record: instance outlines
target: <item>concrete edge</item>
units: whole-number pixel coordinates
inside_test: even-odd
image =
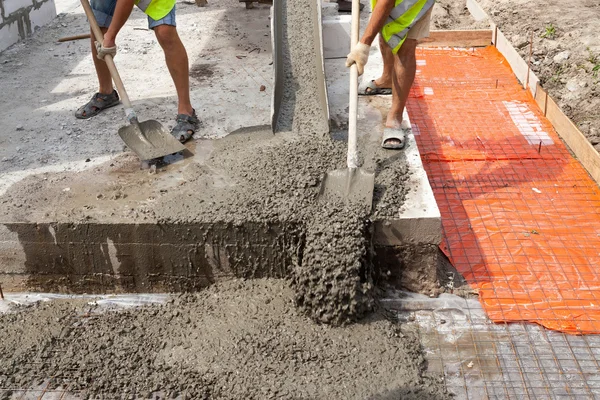
[[[284,75],[282,55],[283,51],[282,47],[283,45],[282,40],[277,38],[281,38],[283,35],[283,26],[282,22],[283,16],[283,5],[281,1],[275,1],[270,10],[272,51],[273,59],[273,88],[271,102],[271,123],[272,131],[275,132],[281,108],[281,101],[283,97],[283,89]]]
[[[415,134],[419,135],[418,126],[412,125],[413,132],[407,138],[407,144],[404,150],[409,170],[413,171],[406,184],[410,189],[406,196],[404,205],[399,209],[397,218],[383,221],[375,221],[374,230],[374,245],[397,246],[411,244],[432,244],[439,245],[442,240],[442,228],[441,215],[432,189],[421,159],[419,150],[416,143]],[[406,110],[404,118],[410,121]]]

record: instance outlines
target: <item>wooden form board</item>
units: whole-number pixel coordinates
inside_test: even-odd
[[[493,31],[489,29],[484,30],[449,30],[431,31],[430,36],[419,41],[419,46],[424,47],[464,47],[468,48],[473,47],[484,47],[492,44]]]
[[[493,33],[492,42],[498,50],[507,60],[517,78],[525,88],[529,88],[533,96],[535,96],[539,81],[536,75],[530,69],[527,61],[523,59],[501,31],[477,1],[478,0],[466,0],[466,5],[468,10],[476,21],[489,20],[491,28]]]
[[[528,88],[534,97],[535,96],[539,81],[536,75],[530,70],[528,62],[524,60],[497,26],[495,26],[494,33],[494,39],[493,43],[500,53],[505,57],[518,80],[520,81],[524,88]]]
[[[571,150],[575,156],[596,182],[600,185],[600,155],[585,136],[569,118],[565,115],[557,104],[538,83],[535,98],[536,102],[546,117],[552,124],[557,132]]]
[[[491,21],[493,36],[492,41],[495,46],[508,62],[511,68],[523,86],[529,89],[546,117],[551,123],[559,135],[592,178],[600,185],[600,155],[574,123],[567,117],[556,103],[541,86],[538,78],[530,69],[528,64],[520,55],[497,26]],[[476,0],[466,0],[467,7],[476,20],[490,19],[483,9]]]

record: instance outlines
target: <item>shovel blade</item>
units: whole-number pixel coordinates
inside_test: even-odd
[[[326,174],[320,189],[320,198],[327,199],[341,199],[347,202],[363,204],[367,206],[371,210],[373,195],[375,178],[374,173],[366,171],[361,168],[348,168],[331,171]]]
[[[153,120],[150,120],[126,126],[119,129],[119,135],[129,148],[138,155],[141,160],[149,160],[176,153],[185,149],[185,146],[169,133],[158,121]]]

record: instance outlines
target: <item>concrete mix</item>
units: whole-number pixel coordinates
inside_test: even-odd
[[[19,307],[15,313],[0,314],[0,388],[20,388],[29,386],[34,382],[45,386],[51,376],[50,388],[63,387],[84,398],[268,399],[440,399],[447,398],[441,380],[424,375],[425,364],[418,340],[417,332],[405,326],[397,326],[377,314],[364,323],[341,328],[312,324],[299,314],[293,304],[293,292],[281,281],[232,281],[214,286],[196,294],[177,296],[165,304],[109,312],[83,300],[60,300]],[[16,393],[0,390],[0,398],[5,399]]]
[[[81,394],[100,398],[166,396],[192,398],[358,398],[445,398],[442,384],[422,375],[425,368],[416,333],[392,324],[376,313],[363,323],[338,328],[309,323],[301,313],[322,324],[345,325],[364,317],[375,306],[370,259],[370,210],[363,205],[318,201],[317,196],[321,179],[327,171],[345,167],[346,144],[323,134],[327,128],[312,119],[322,105],[314,97],[314,49],[303,32],[313,26],[309,12],[316,2],[309,0],[285,2],[289,69],[280,125],[293,131],[274,135],[262,128],[211,142],[205,162],[188,164],[177,187],[162,188],[150,204],[145,202],[125,216],[115,212],[110,218],[135,223],[225,223],[229,224],[282,222],[291,229],[299,229],[300,243],[276,250],[295,254],[291,272],[291,289],[279,281],[231,282],[217,284],[198,294],[181,296],[164,306],[152,306],[134,310],[96,314],[80,301],[39,304],[0,318],[0,387],[26,387],[39,378],[55,377],[50,385],[85,391]],[[73,177],[66,174],[49,174],[23,180],[1,199],[8,213],[30,220],[33,207],[41,210],[41,219],[87,221],[95,219],[95,209],[81,206],[87,203],[52,183]],[[374,217],[392,216],[404,201],[406,168],[400,156],[378,168]],[[115,193],[94,194],[94,201],[119,200],[130,191],[136,197],[153,177],[146,175],[128,186],[113,186]],[[77,178],[83,186],[94,180],[109,165],[80,173]],[[238,275],[251,277],[254,265],[248,261]],[[132,163],[125,158],[110,161],[111,166]],[[50,213],[53,198],[60,199],[60,205]],[[370,155],[378,165],[378,155]],[[32,193],[32,184],[40,189]]]
[[[322,105],[314,95],[317,86],[316,77],[315,49],[310,38],[298,33],[313,27],[311,11],[317,2],[306,0],[284,3],[287,21],[288,59],[296,87],[286,83],[286,93],[293,93],[292,97],[284,98],[283,126],[293,126],[293,131],[272,135],[268,129],[246,129],[246,133],[233,134],[221,140],[198,142],[195,160],[179,170],[177,164],[159,173],[163,178],[136,171],[127,173],[128,177],[122,184],[115,182],[114,169],[124,171],[135,167],[135,157],[122,156],[102,166],[76,174],[48,174],[31,177],[15,185],[0,200],[4,207],[5,221],[15,220],[14,229],[22,229],[18,222],[92,222],[180,224],[198,223],[241,224],[251,222],[261,226],[279,222],[288,229],[299,229],[300,244],[281,239],[287,246],[274,250],[293,254],[292,283],[296,289],[298,305],[318,322],[341,324],[358,320],[371,308],[373,303],[369,240],[370,229],[368,208],[363,205],[346,205],[342,203],[318,201],[317,196],[322,178],[326,172],[345,167],[346,155],[346,141],[336,141],[323,134],[317,115]],[[389,216],[398,211],[404,199],[405,189],[402,183],[407,172],[402,157],[395,157],[378,166],[377,189],[375,209],[378,216]],[[255,263],[261,260],[246,259],[238,264],[237,276],[247,277],[257,276],[252,272],[265,267]],[[198,246],[203,249],[207,238],[197,237]],[[108,258],[105,264],[109,270],[117,269]],[[381,164],[378,155],[371,155],[375,165]],[[244,241],[240,238],[235,249],[244,248]],[[59,182],[69,182],[67,192]],[[46,274],[58,273],[53,266]],[[204,151],[206,159],[197,163]],[[238,254],[227,254],[233,259]],[[116,204],[112,210],[107,204]]]

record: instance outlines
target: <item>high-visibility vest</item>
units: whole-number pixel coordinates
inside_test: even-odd
[[[163,18],[171,12],[176,3],[176,0],[135,0],[135,5],[139,8],[145,13],[153,19],[157,21]]]
[[[386,42],[391,48],[394,54],[397,53],[406,39],[408,32],[431,8],[434,4],[436,0],[395,0],[395,6],[391,11],[390,15],[380,33]],[[371,0],[373,10],[378,0]]]

